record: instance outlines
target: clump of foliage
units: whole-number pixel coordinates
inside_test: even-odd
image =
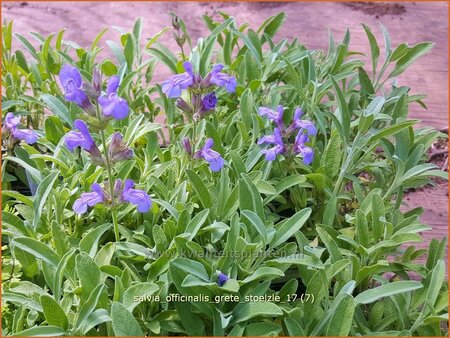
[[[223,13],[221,23],[204,16],[210,34],[193,44],[183,21],[173,13],[172,27],[180,52],[175,54],[157,41],[168,28],[143,43],[141,18],[137,20],[131,33],[120,32],[119,42],[105,41],[114,57],[98,60],[103,30],[87,50],[64,38],[64,29],[47,37],[31,32],[35,47],[25,36],[13,33],[13,23],[5,21],[2,33],[3,198],[2,231],[2,326],[4,335],[78,335],[99,336],[186,335],[193,336],[216,335],[248,336],[265,335],[301,336],[310,335],[447,335],[448,295],[444,260],[446,239],[433,239],[427,249],[417,249],[413,244],[424,242],[420,232],[432,229],[420,222],[421,208],[404,211],[403,191],[428,184],[433,176],[447,178],[445,173],[426,161],[426,151],[440,133],[431,128],[414,128],[418,121],[408,118],[408,105],[423,104],[424,95],[410,95],[410,88],[391,81],[432,48],[431,42],[392,47],[387,31],[382,27],[385,50],[383,57],[372,31],[364,25],[371,51],[371,65],[364,64],[359,53],[349,50],[350,32],[337,44],[330,33],[328,50],[309,50],[297,40],[273,39],[285,19],[284,12],[269,18],[255,31]],[[174,76],[159,84],[151,79],[157,67],[168,67]],[[20,49],[12,50],[13,37],[20,43]],[[165,122],[154,122],[162,115]]]

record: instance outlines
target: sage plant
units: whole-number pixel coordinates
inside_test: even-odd
[[[79,147],[87,152],[93,164],[103,167],[107,171],[108,180],[103,183],[103,188],[99,183],[94,183],[91,188],[92,192],[85,192],[74,202],[73,209],[75,213],[80,214],[86,213],[88,208],[100,203],[107,205],[111,208],[116,241],[120,240],[119,228],[117,216],[117,207],[121,204],[127,202],[136,205],[139,212],[145,213],[151,208],[151,197],[143,190],[133,189],[135,184],[130,178],[124,181],[114,178],[114,164],[120,161],[129,159],[133,157],[133,152],[123,140],[123,136],[117,132],[111,136],[111,141],[108,148],[105,134],[106,122],[113,118],[119,120],[126,118],[129,113],[129,107],[127,101],[117,95],[120,82],[118,76],[112,76],[108,81],[106,93],[101,94],[101,85],[100,74],[95,70],[93,84],[83,83],[78,69],[70,65],[65,65],[60,72],[60,80],[65,92],[66,100],[74,102],[82,108],[88,114],[83,116],[93,128],[99,131],[103,148],[103,154],[96,144],[90,132],[87,124],[81,119],[75,120],[74,125],[78,131],[70,131],[65,138],[67,148],[71,151]]]

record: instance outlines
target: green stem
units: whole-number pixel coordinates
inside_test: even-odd
[[[387,80],[386,78],[380,85],[380,82],[383,75],[389,64],[389,62],[385,62],[382,67],[379,73],[374,86],[373,85],[375,93],[380,89]],[[375,77],[375,73],[374,72],[374,76],[373,81]]]
[[[184,61],[186,60],[186,56],[183,48],[183,45],[180,46],[183,62]]]
[[[193,129],[192,127],[192,154],[195,154],[196,150],[196,120],[195,122],[192,118]]]
[[[113,221],[114,228],[115,238],[117,242],[120,241],[120,238],[118,222],[116,213],[114,197],[114,182],[112,172],[112,168],[106,144],[106,138],[103,129],[100,129],[100,132],[102,140],[103,148],[106,160],[106,164],[109,181],[110,194],[111,198],[111,209]]]
[[[285,171],[284,171],[280,161],[279,160],[278,156],[277,158],[276,156],[276,160],[280,170],[283,176],[283,178],[286,178],[286,174]]]

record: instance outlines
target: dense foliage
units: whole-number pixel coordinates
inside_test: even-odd
[[[119,29],[120,40],[106,42],[111,58],[99,60],[103,30],[87,50],[64,38],[64,29],[47,37],[31,32],[32,44],[27,37],[13,33],[13,22],[4,22],[2,43],[3,188],[2,241],[2,326],[4,335],[192,335],[295,335],[447,335],[448,295],[444,260],[446,239],[430,241],[428,250],[415,248],[414,243],[424,242],[420,232],[432,229],[418,220],[423,210],[402,208],[404,190],[428,184],[433,176],[447,178],[445,173],[426,161],[426,151],[440,133],[432,128],[417,128],[408,115],[409,104],[423,105],[423,95],[411,95],[409,86],[397,86],[393,80],[433,47],[431,42],[393,47],[383,26],[384,55],[370,29],[363,25],[371,52],[371,65],[365,65],[363,54],[349,50],[350,32],[337,44],[330,32],[328,50],[309,50],[297,40],[273,39],[285,18],[284,12],[268,19],[255,31],[223,13],[221,22],[203,17],[211,33],[193,45],[183,20],[173,14],[172,25],[150,39],[142,38],[142,19],[137,20],[130,34]],[[181,51],[175,54],[157,40],[170,29]],[[166,67],[175,75],[160,83],[153,82],[154,71]],[[12,50],[13,38],[21,48]]]

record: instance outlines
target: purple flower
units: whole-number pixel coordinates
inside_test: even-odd
[[[293,119],[291,124],[288,129],[288,133],[297,129],[304,130],[306,130],[308,135],[313,136],[317,135],[317,129],[313,123],[314,122],[312,122],[308,120],[302,120],[300,119],[303,114],[303,111],[299,108],[298,107],[295,111]]]
[[[119,120],[123,119],[127,117],[129,112],[129,107],[127,101],[121,97],[117,96],[117,90],[119,86],[119,78],[116,76],[112,76],[108,82],[106,95],[99,96],[98,102],[102,107],[103,114],[106,116],[112,116],[116,119]]]
[[[95,143],[91,135],[85,122],[81,120],[75,120],[74,125],[80,132],[70,131],[66,136],[66,146],[72,153],[75,147],[80,147],[89,152],[92,152],[93,148],[96,147]]]
[[[192,148],[189,137],[188,139],[187,137],[183,138],[181,142],[182,144],[183,149],[185,150],[188,155],[192,156]]]
[[[192,65],[190,62],[187,61],[183,63],[183,66],[186,71],[185,73],[172,76],[172,77],[162,83],[162,92],[166,94],[170,98],[176,98],[180,96],[183,89],[186,89],[194,83],[194,77]]]
[[[212,69],[209,75],[208,74],[209,82],[210,83],[216,85],[220,87],[225,87],[228,92],[230,93],[234,93],[236,89],[237,83],[236,78],[225,73],[220,72],[223,68],[223,64],[216,64]]]
[[[85,122],[81,120],[75,120],[74,125],[79,131],[78,132],[72,131],[67,134],[65,139],[67,147],[72,153],[76,147],[80,147],[89,153],[89,155],[93,163],[97,165],[104,166],[105,162],[102,156],[100,151],[96,145],[91,135]]]
[[[123,140],[123,138],[121,134],[117,132],[112,135],[112,137],[111,142],[108,150],[109,154],[109,156],[112,162],[116,162],[129,159],[133,157],[133,152]]]
[[[224,160],[219,153],[211,149],[214,143],[212,138],[208,138],[205,143],[204,147],[194,154],[194,158],[202,158],[206,160],[210,164],[210,168],[213,172],[217,172],[221,170],[221,169],[224,165]]]
[[[218,274],[217,283],[221,288],[229,279],[229,277],[225,274],[219,271]]]
[[[303,162],[307,165],[311,164],[313,160],[314,154],[314,150],[311,148],[305,145],[304,143],[308,142],[309,140],[308,136],[301,131],[303,130],[300,130],[296,138],[294,145],[294,152],[299,153],[303,156]]]
[[[301,148],[300,146],[300,153],[302,154],[303,158],[303,162],[307,165],[311,164],[313,160],[314,154],[314,150],[311,148],[306,146],[302,146]]]
[[[12,134],[15,139],[21,140],[25,140],[27,144],[33,144],[37,141],[38,137],[32,130],[26,129],[16,129],[12,131]]]
[[[268,149],[264,149],[260,152],[264,154],[267,161],[271,161],[275,160],[277,155],[283,153],[284,151],[284,145],[281,134],[280,130],[277,128],[274,129],[274,134],[272,135],[263,136],[258,142],[258,144],[269,144],[274,145],[272,148]]]
[[[306,130],[308,135],[313,136],[314,136],[317,134],[317,130],[313,122],[306,120],[299,120],[297,123],[301,131]]]
[[[61,70],[59,76],[61,84],[64,89],[65,98],[67,101],[74,102],[83,108],[87,108],[91,106],[91,104],[86,94],[82,89],[82,84],[83,86],[81,75],[78,69],[70,65],[66,64]]]
[[[282,129],[284,128],[284,124],[283,119],[284,109],[282,105],[279,105],[276,111],[266,107],[260,107],[259,110],[259,115],[264,116],[265,116],[270,120],[274,121],[278,127],[278,128]]]
[[[80,198],[76,200],[73,206],[73,211],[78,214],[82,214],[86,212],[87,208],[103,202],[106,200],[104,191],[99,184],[95,183],[90,187],[93,192],[87,193],[82,193]]]
[[[214,91],[204,96],[202,100],[202,107],[201,111],[203,112],[207,112],[212,110],[215,109],[217,102],[218,101]]]
[[[27,129],[18,129],[18,125],[20,124],[20,117],[14,115],[12,112],[8,112],[5,117],[4,126],[5,130],[11,134],[12,144],[16,140],[25,140],[29,144],[33,144],[37,141],[38,137],[34,131]]]
[[[304,113],[301,108],[296,108],[294,114],[293,120],[296,121],[294,120],[299,120]]]
[[[127,179],[124,183],[124,187],[121,196],[121,200],[137,205],[137,210],[142,213],[147,212],[150,208],[152,204],[150,196],[146,192],[142,190],[132,189],[135,184],[131,179]]]
[[[4,126],[5,129],[11,131],[17,128],[17,127],[20,123],[20,118],[19,116],[15,116],[13,113],[9,112],[8,112],[5,117]]]

